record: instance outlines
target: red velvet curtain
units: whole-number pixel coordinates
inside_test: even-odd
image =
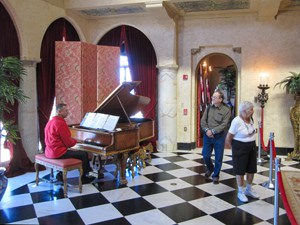
[[[10,16],[0,1],[0,25],[1,29],[0,40],[0,57],[14,56],[20,58],[20,49],[19,42],[16,30],[13,22]],[[5,145],[10,151],[11,159],[5,173],[6,177],[11,177],[23,174],[30,171],[34,171],[34,165],[28,157],[24,149],[21,139],[17,140],[15,145],[7,141]],[[10,114],[6,114],[4,115],[6,119],[13,119],[18,126],[18,104],[17,102],[13,105],[14,106],[10,105],[11,110],[12,110]],[[20,132],[18,135],[20,136]]]
[[[145,107],[142,112],[145,118],[152,118],[155,122],[155,137],[151,140],[152,146],[153,144],[155,151],[157,148],[156,143],[158,131],[157,126],[156,110],[157,104],[157,67],[156,69],[157,62],[156,55],[153,47],[151,43],[147,37],[141,32],[137,29],[129,26],[125,26],[126,32],[127,43],[126,49],[128,52],[128,60],[131,73],[132,79],[141,81],[141,84],[135,89],[137,95],[145,96],[150,97],[151,101],[150,104]]]
[[[51,114],[52,108],[54,102],[55,92],[55,41],[63,41],[63,37],[65,41],[79,41],[79,37],[76,31],[70,23],[64,18],[60,18],[53,22],[48,28],[43,38],[41,49],[40,58],[41,56],[41,62],[37,64],[37,85],[38,107],[39,126],[40,140],[43,150],[45,149],[44,136],[44,129],[48,121]]]
[[[143,33],[137,29],[132,27],[123,25],[116,28],[110,31],[106,34],[101,39],[98,43],[100,45],[117,46],[122,47],[122,42],[125,46],[126,52],[129,62],[129,66],[133,80],[143,81],[135,90],[136,94],[144,96],[150,97],[151,101],[149,105],[143,110],[143,114],[145,118],[149,118],[153,119],[157,121],[156,117],[157,95],[157,71],[156,67],[157,63],[156,56],[154,49],[151,43],[147,37]],[[157,122],[155,127],[155,133],[156,135],[151,141],[156,151],[157,129]]]

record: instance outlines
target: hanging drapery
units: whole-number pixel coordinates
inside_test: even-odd
[[[64,37],[65,41],[79,41],[79,37],[76,31],[73,27],[68,21],[63,18],[60,18],[53,22],[48,28],[43,38],[40,55],[42,60],[41,62],[37,64],[37,85],[38,107],[39,127],[40,141],[43,149],[45,148],[44,137],[44,129],[50,117],[54,101],[55,93],[55,41],[62,41]]]
[[[110,31],[102,37],[98,43],[99,45],[116,46],[122,47],[122,43],[124,45],[129,64],[132,79],[137,81],[141,81],[141,83],[135,90],[136,94],[139,95],[150,97],[151,101],[149,105],[144,108],[142,112],[145,118],[151,118],[156,122],[155,127],[155,132],[156,136],[151,140],[151,142],[156,151],[157,129],[156,108],[157,102],[157,71],[156,67],[157,63],[156,56],[154,49],[151,43],[145,35],[141,32],[135,28],[128,26],[123,25],[116,28]]]
[[[0,42],[0,57],[14,56],[18,58],[20,57],[19,43],[17,33],[13,22],[10,17],[10,16],[0,1],[0,25],[1,29]],[[5,174],[7,177],[11,177],[23,174],[27,172],[34,171],[34,165],[28,157],[25,151],[22,143],[22,139],[18,139],[20,140],[16,140],[16,145],[8,141],[5,143],[5,147],[9,149],[10,153],[10,161],[8,166],[7,166]],[[18,102],[15,102],[15,104],[10,106],[12,111],[4,115],[6,119],[15,121],[15,125],[18,126]],[[21,133],[18,133],[19,138]]]

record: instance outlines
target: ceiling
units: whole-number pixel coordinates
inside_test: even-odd
[[[300,0],[168,0],[164,1],[160,0],[82,0],[43,0],[52,4],[65,9],[65,10],[76,13],[88,19],[98,19],[110,17],[120,17],[156,13],[167,12],[171,18],[176,19],[185,18],[191,16],[214,17],[227,17],[251,15],[255,15],[258,19],[271,18],[275,18],[279,14],[288,11],[300,11]]]

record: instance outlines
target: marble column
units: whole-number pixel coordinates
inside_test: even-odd
[[[38,130],[37,102],[36,81],[36,65],[38,62],[38,60],[31,60],[23,59],[22,61],[27,75],[23,76],[23,80],[21,81],[20,86],[23,89],[24,93],[28,98],[25,103],[19,103],[19,127],[20,133],[22,140],[23,146],[30,160],[34,163],[34,157],[38,152],[39,147]]]
[[[166,152],[167,151],[173,151],[177,149],[177,119],[176,121],[177,113],[177,78],[176,78],[178,66],[162,66],[158,67],[159,71],[158,80],[158,129],[159,127],[158,136],[158,150]]]

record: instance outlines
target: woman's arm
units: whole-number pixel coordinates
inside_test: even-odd
[[[228,131],[225,142],[227,146],[231,148],[231,146],[232,140],[234,135],[229,132]]]

